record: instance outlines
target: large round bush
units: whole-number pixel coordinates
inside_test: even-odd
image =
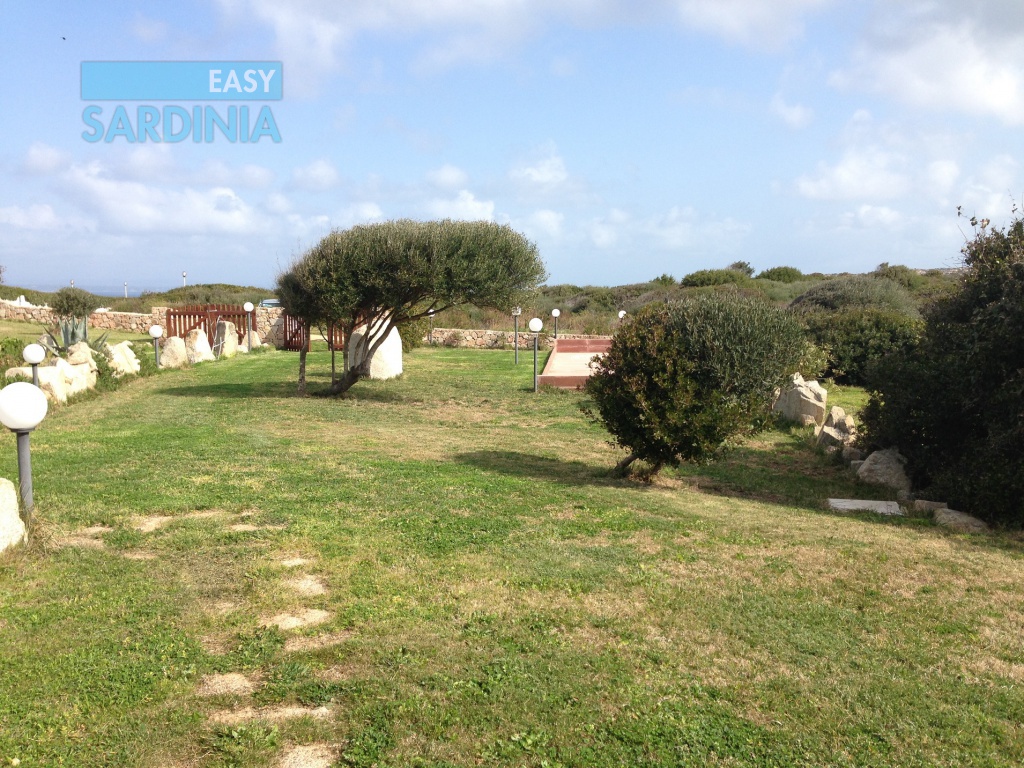
[[[712,459],[730,439],[749,433],[769,411],[775,391],[797,367],[805,346],[801,326],[788,314],[760,300],[733,294],[698,294],[677,303],[646,306],[629,318],[615,335],[610,349],[588,382],[587,391],[593,401],[591,411],[613,435],[615,443],[630,452],[617,468],[624,471],[636,459],[644,459],[656,473],[664,464],[677,465],[682,461],[702,462]]]
[[[858,276],[854,275],[835,278],[816,284],[795,299],[791,306],[798,311],[861,309],[873,309],[899,313],[914,317],[919,317],[917,303],[904,286],[892,280],[882,277]]]

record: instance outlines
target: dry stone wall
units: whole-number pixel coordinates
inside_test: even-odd
[[[512,349],[515,343],[514,331],[480,330],[453,329],[447,328],[435,328],[431,334],[424,336],[424,343],[440,346],[469,348]],[[532,349],[534,333],[520,331],[518,335],[518,345],[520,349]],[[559,333],[558,339],[607,339],[607,336]],[[539,346],[548,350],[554,346],[554,338],[552,334],[542,332],[539,337]]]

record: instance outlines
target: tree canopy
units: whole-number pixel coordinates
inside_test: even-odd
[[[332,385],[333,392],[344,392],[368,373],[371,357],[393,328],[464,303],[507,311],[534,292],[547,275],[535,245],[508,226],[484,221],[470,222],[397,220],[331,231],[278,278],[278,292],[285,310],[311,325],[340,324],[349,339],[356,328],[365,325],[369,330],[345,356],[350,362],[341,378]]]

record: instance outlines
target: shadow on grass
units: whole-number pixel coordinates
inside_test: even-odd
[[[513,451],[502,451],[483,450],[458,454],[454,457],[456,461],[481,469],[517,477],[527,477],[539,480],[569,485],[589,484],[614,487],[632,487],[641,490],[650,487],[611,474],[611,467],[597,467],[581,462],[572,462]]]
[[[197,384],[184,386],[166,387],[155,390],[155,393],[177,397],[208,397],[228,399],[277,398],[296,396],[296,386],[294,382],[283,383],[279,381],[266,382],[262,381],[210,384]]]

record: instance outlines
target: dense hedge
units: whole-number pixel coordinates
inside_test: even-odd
[[[785,266],[780,266],[763,270],[756,278],[761,279],[772,280],[777,282],[790,283],[796,282],[804,279],[803,273],[797,268]]]
[[[1024,524],[1024,293],[1024,221],[1016,219],[1008,230],[982,230],[965,249],[967,272],[954,295],[936,301],[927,312],[922,341],[907,352],[879,360],[868,373],[872,395],[863,415],[868,442],[878,446],[896,445],[907,458],[915,485],[927,494],[994,523],[1018,526]]]
[[[750,432],[769,411],[774,391],[797,366],[805,347],[801,328],[790,315],[762,301],[731,293],[700,293],[676,303],[646,306],[624,322],[586,388],[593,401],[590,411],[611,431],[616,443],[631,453],[619,466],[623,470],[636,458],[647,461],[655,473],[663,464],[676,465],[682,460],[695,462],[711,460],[731,438]]]
[[[834,312],[818,311],[803,313],[801,317],[814,343],[827,352],[828,363],[823,374],[839,382],[860,385],[866,381],[866,373],[871,362],[889,353],[906,351],[917,341],[922,327],[922,320],[897,312],[872,308],[853,308]]]
[[[739,270],[730,268],[728,269],[700,270],[687,275],[680,281],[683,287],[704,287],[737,283],[744,283],[750,279],[749,275]]]
[[[859,275],[851,275],[826,280],[813,286],[794,300],[791,306],[798,311],[812,311],[821,309],[832,311],[851,309],[874,309],[900,313],[913,317],[920,316],[917,304],[912,295],[900,284],[891,279]]]

